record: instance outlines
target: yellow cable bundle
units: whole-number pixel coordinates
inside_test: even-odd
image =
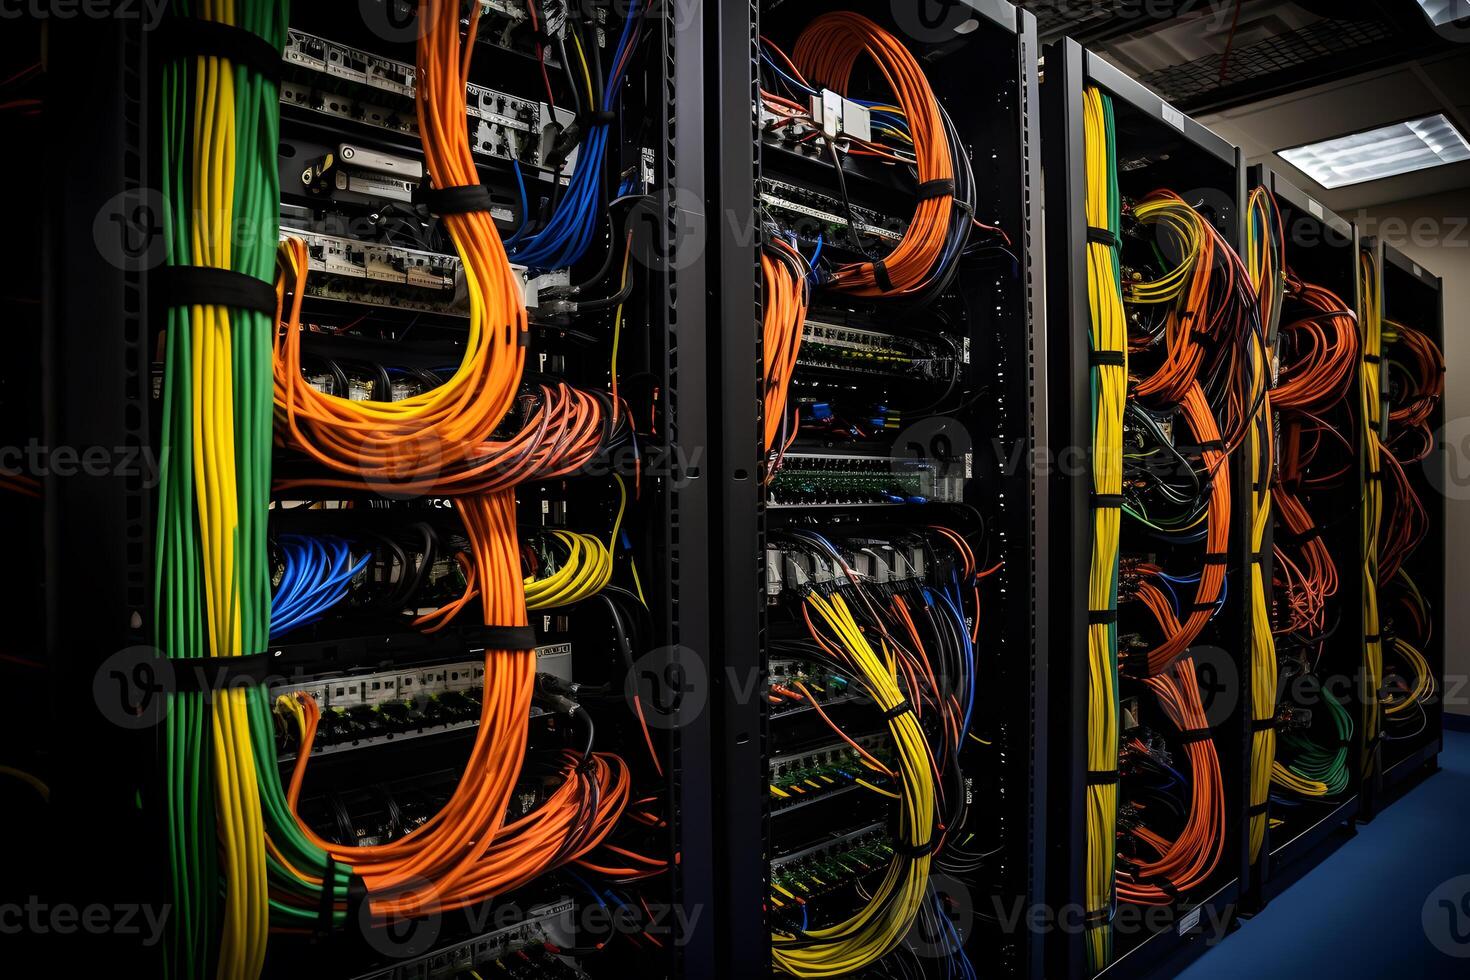
[[[555,572],[544,578],[528,577],[524,579],[527,610],[541,610],[570,605],[584,600],[601,591],[611,580],[613,569],[612,557],[607,547],[595,535],[557,530],[552,536],[567,548],[568,554]]]
[[[1390,641],[1397,656],[1410,665],[1415,671],[1414,685],[1407,694],[1385,701],[1384,714],[1388,717],[1396,717],[1433,696],[1437,688],[1436,680],[1425,657],[1416,647],[1399,637],[1391,637]]]
[[[1094,392],[1093,493],[1115,499],[1123,490],[1123,421],[1127,392],[1127,322],[1122,300],[1120,264],[1115,244],[1087,243],[1091,350],[1118,363],[1096,363],[1091,368]],[[1093,970],[1101,970],[1112,958],[1112,932],[1110,923],[1115,868],[1118,785],[1115,777],[1087,785],[1086,794],[1087,853],[1085,875],[1088,957]],[[1089,772],[1116,774],[1119,748],[1117,622],[1088,624],[1089,693],[1087,727],[1087,758]],[[1098,89],[1084,91],[1086,215],[1089,226],[1108,229],[1116,236],[1120,229],[1120,207],[1113,151],[1111,102]],[[1115,505],[1093,509],[1093,540],[1088,589],[1088,610],[1117,610],[1121,509]]]
[[[1254,381],[1251,392],[1251,404],[1260,395],[1260,408],[1252,422],[1248,439],[1252,465],[1251,536],[1253,560],[1251,564],[1251,717],[1260,727],[1252,730],[1250,797],[1250,859],[1253,865],[1259,858],[1268,824],[1267,809],[1277,750],[1277,734],[1273,724],[1277,709],[1278,665],[1262,557],[1266,534],[1271,525],[1271,485],[1274,479],[1274,435],[1268,387],[1268,355],[1262,334],[1252,336],[1250,355]],[[1284,283],[1282,271],[1276,267],[1277,255],[1269,240],[1271,229],[1263,229],[1264,235],[1247,235],[1247,267],[1258,302],[1262,330],[1274,334]],[[1269,191],[1257,187],[1252,193],[1252,219]]]
[[[902,940],[920,910],[929,881],[930,855],[895,855],[870,901],[847,921],[795,935],[777,932],[772,935],[772,955],[775,968],[797,977],[828,977],[855,973],[891,952]],[[932,851],[932,836],[940,832],[935,825],[936,804],[930,757],[923,733],[912,710],[904,710],[886,720],[897,751],[901,819],[898,832],[903,848]],[[885,647],[883,659],[873,650],[841,595],[822,596],[813,591],[804,600],[836,637],[840,653],[869,692],[877,708],[886,713],[906,704],[893,657]]]
[[[1251,564],[1251,656],[1251,718],[1262,726],[1252,731],[1250,803],[1250,857],[1252,864],[1258,859],[1265,837],[1270,786],[1275,761],[1277,736],[1274,725],[1278,684],[1278,667],[1272,622],[1266,595],[1263,562],[1255,559]],[[1266,533],[1271,523],[1271,496],[1273,441],[1269,396],[1263,393],[1260,412],[1252,424],[1249,439],[1252,464],[1252,493],[1251,538],[1253,555],[1260,555],[1264,547]],[[1258,339],[1252,346],[1252,357],[1258,377],[1264,382],[1266,367],[1265,352]]]
[[[1378,429],[1382,413],[1380,363],[1383,325],[1376,260],[1365,251],[1360,258],[1362,309],[1359,321],[1362,332],[1362,359],[1360,383],[1360,413],[1362,418],[1365,478],[1362,538],[1363,558],[1364,674],[1363,692],[1365,749],[1363,762],[1365,775],[1370,774],[1375,763],[1381,717],[1378,693],[1382,685],[1383,658],[1377,593],[1379,534],[1382,517],[1382,494],[1381,443]]]

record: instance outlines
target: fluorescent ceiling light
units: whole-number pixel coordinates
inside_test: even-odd
[[[1470,18],[1470,0],[1417,0],[1420,6],[1433,25],[1442,26],[1458,20]]]
[[[1384,178],[1470,159],[1470,143],[1442,113],[1302,146],[1277,151],[1280,156],[1324,187],[1330,189]]]

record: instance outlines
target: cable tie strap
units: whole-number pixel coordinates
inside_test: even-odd
[[[1117,234],[1110,229],[1093,226],[1088,226],[1086,232],[1086,240],[1090,243],[1101,244],[1113,248],[1119,248],[1120,240]]]
[[[888,273],[884,260],[880,258],[872,262],[873,272],[875,282],[881,292],[890,292],[894,290],[894,285]]]
[[[1367,644],[1382,643],[1382,635],[1377,633],[1373,634],[1365,634],[1364,641]]]
[[[1183,730],[1178,733],[1177,740],[1182,744],[1186,745],[1209,740],[1213,738],[1213,730],[1207,727],[1202,728]]]
[[[1137,879],[1138,884],[1155,887],[1166,894],[1174,901],[1182,901],[1183,895],[1169,878],[1162,876],[1146,876]]]
[[[1263,551],[1257,551],[1252,553],[1251,558],[1251,563],[1257,565],[1263,565],[1267,560],[1267,552]]]
[[[1274,717],[1267,719],[1252,719],[1250,729],[1253,732],[1272,730],[1276,729],[1276,719]]]
[[[1199,442],[1196,447],[1201,452],[1217,452],[1222,453],[1226,452],[1226,445],[1224,441],[1219,439],[1209,440]]]
[[[334,930],[334,914],[335,909],[333,884],[335,877],[336,862],[332,854],[328,851],[322,879],[323,885],[319,893],[318,914],[316,930],[321,937],[330,936]]]
[[[1119,772],[1115,769],[1105,771],[1089,770],[1086,775],[1086,786],[1097,786],[1116,785],[1119,781]]]
[[[1275,533],[1275,540],[1290,545],[1299,545],[1321,536],[1325,533],[1325,528],[1319,525],[1314,525],[1300,532],[1294,532],[1287,529],[1278,529]]]
[[[198,306],[216,306],[261,313],[274,317],[279,304],[274,284],[234,270],[194,265],[171,265],[161,267],[150,273],[150,292],[165,309]]]
[[[352,874],[348,880],[346,922],[355,926],[368,921],[363,915],[364,909],[368,901],[368,894],[365,883],[358,874]]]
[[[1365,479],[1369,481],[1381,482],[1383,479],[1383,471],[1371,471],[1365,475]]]
[[[954,179],[942,178],[923,182],[917,185],[917,198],[921,201],[939,198],[950,197],[954,196],[955,186]]]
[[[1111,908],[1106,906],[1101,908],[1091,910],[1085,913],[1084,922],[1091,928],[1099,927],[1110,921],[1111,917]]]
[[[468,184],[441,188],[429,187],[421,187],[416,196],[417,200],[428,208],[431,213],[442,216],[447,215],[491,211],[493,206],[493,198],[488,188],[481,184]]]
[[[910,858],[917,859],[928,856],[933,853],[937,846],[939,837],[931,832],[930,840],[922,844],[913,845],[895,841],[892,846],[896,852]]]
[[[616,112],[609,110],[599,110],[597,111],[585,111],[579,114],[577,118],[578,122],[585,127],[599,125],[610,125],[618,119]]]
[[[906,699],[890,709],[882,713],[881,717],[886,721],[891,721],[906,713],[914,711],[913,705]]]
[[[538,643],[534,626],[524,626],[483,625],[465,629],[464,635],[467,641],[485,650],[514,651],[534,649]]]
[[[1103,351],[1092,351],[1089,356],[1089,364],[1093,366],[1113,366],[1122,367],[1126,366],[1126,355],[1121,351],[1101,350]]]
[[[279,82],[284,65],[281,51],[273,44],[254,32],[234,25],[194,17],[175,16],[164,19],[154,38],[155,50],[163,60],[176,60],[194,57],[217,57],[250,69],[268,81]]]
[[[1250,817],[1254,817],[1264,815],[1269,811],[1269,800],[1253,805],[1248,808],[1247,812]]]
[[[1380,364],[1382,361],[1381,355],[1365,353],[1362,358],[1364,362],[1372,364]]]
[[[1215,612],[1218,607],[1218,600],[1210,602],[1195,602],[1184,608],[1191,613],[1202,612]]]
[[[272,662],[280,651],[239,656],[168,659],[172,672],[172,691],[180,693],[197,693],[226,690],[262,684],[271,676]]]
[[[1202,563],[1205,566],[1217,565],[1222,566],[1228,565],[1229,561],[1229,557],[1228,553],[1220,552],[1222,553],[1208,553],[1203,556]]]
[[[1119,509],[1123,507],[1126,501],[1122,494],[1104,494],[1092,493],[1091,498],[1092,509]]]
[[[1115,609],[1106,609],[1102,610],[1088,610],[1088,621],[1089,625],[1108,625],[1118,622],[1118,611]]]

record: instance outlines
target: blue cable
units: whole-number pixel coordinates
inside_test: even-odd
[[[532,269],[543,270],[570,267],[580,260],[591,246],[598,227],[597,219],[602,195],[601,181],[610,128],[605,122],[590,126],[580,148],[577,165],[571,177],[566,194],[545,226],[525,241],[512,254],[513,260]],[[622,78],[620,71],[636,25],[641,19],[640,2],[633,0],[612,60],[599,109],[604,112],[611,112]]]
[[[278,539],[284,566],[281,582],[272,598],[270,638],[274,639],[319,618],[347,597],[352,579],[364,569],[372,558],[369,554],[353,565],[350,545],[343,539],[332,537],[319,538],[299,535],[282,535]]]

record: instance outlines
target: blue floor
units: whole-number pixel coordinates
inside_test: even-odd
[[[1249,979],[1338,980],[1361,977],[1414,978],[1470,978],[1470,788],[1470,734],[1446,730],[1441,769],[1390,806],[1253,918],[1177,976],[1182,980]]]

